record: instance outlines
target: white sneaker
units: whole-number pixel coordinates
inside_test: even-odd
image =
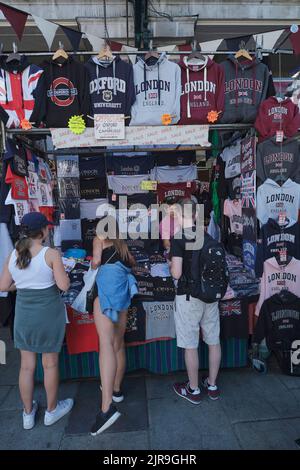
[[[48,412],[46,409],[44,420],[44,424],[47,426],[53,425],[55,423],[68,413],[70,412],[73,407],[74,403],[73,399],[67,398],[69,399],[61,400],[63,401],[58,401],[57,406],[54,411]]]
[[[33,401],[33,404],[31,413],[27,414],[24,409],[23,414],[23,427],[25,430],[29,430],[33,428],[35,424],[35,418],[38,408],[38,403],[35,401]]]

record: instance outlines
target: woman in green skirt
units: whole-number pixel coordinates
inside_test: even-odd
[[[48,221],[43,214],[35,212],[25,215],[22,220],[20,240],[16,244],[16,248],[8,258],[0,278],[0,291],[17,290],[14,329],[14,343],[21,353],[21,365],[19,377],[19,388],[24,407],[23,414],[23,429],[29,429],[33,428],[38,405],[33,399],[36,358],[37,353],[41,353],[44,372],[44,383],[47,396],[47,409],[45,413],[44,422],[46,426],[52,425],[69,412],[73,406],[73,399],[58,401],[58,387],[59,383],[58,356],[63,343],[65,332],[65,310],[59,290],[67,291],[69,287],[69,279],[65,271],[59,251],[42,246],[48,235]]]

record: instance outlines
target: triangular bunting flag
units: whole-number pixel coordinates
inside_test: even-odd
[[[300,26],[298,30],[298,31],[294,33],[291,32],[289,38],[293,48],[295,54],[298,55],[300,54]]]
[[[139,50],[137,48],[125,45],[123,45],[122,48],[122,52],[135,52]],[[136,60],[136,54],[131,54],[127,56],[129,57],[129,59],[133,65],[135,64]]]
[[[240,45],[243,41],[246,47],[252,35],[246,35],[248,36],[243,36],[232,38],[227,38],[225,39],[227,47],[227,50],[232,51],[237,51],[240,49]]]
[[[78,51],[79,49],[80,42],[83,34],[83,32],[77,31],[65,26],[59,25],[69,40],[72,46],[73,50],[74,51]]]
[[[40,17],[33,15],[31,15],[33,18],[37,26],[41,32],[48,46],[48,47],[50,51],[57,29],[58,29],[58,25],[50,21],[44,19]]]
[[[85,33],[84,34],[86,38],[90,43],[94,52],[99,52],[102,47],[104,47],[105,43],[105,40],[102,38],[97,37],[91,34]]]
[[[219,39],[215,40],[203,42],[199,44],[202,52],[204,52],[217,51],[219,47],[223,40],[224,39]],[[209,57],[212,59],[214,56],[214,54],[211,54]]]
[[[18,37],[20,41],[21,41],[23,34],[28,15],[28,13],[19,10],[12,7],[6,5],[0,2],[0,9],[7,20],[11,25]]]
[[[264,49],[273,49],[277,41],[284,31],[284,29],[280,29],[282,30],[279,30],[263,33],[258,34],[254,36],[256,43],[256,45],[261,47]]]
[[[109,45],[112,52],[120,52],[122,50],[123,44],[113,41],[109,41]]]

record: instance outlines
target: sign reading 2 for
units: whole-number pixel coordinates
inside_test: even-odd
[[[5,365],[6,363],[6,345],[4,341],[0,340],[0,365]]]
[[[295,340],[292,344],[291,348],[293,352],[292,353],[291,358],[292,364],[296,366],[300,365],[300,340]]]

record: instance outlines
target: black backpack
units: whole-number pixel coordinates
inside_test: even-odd
[[[192,257],[191,270],[192,278],[190,281],[190,295],[201,300],[206,303],[212,303],[221,300],[225,294],[228,286],[229,277],[227,264],[223,245],[215,240],[206,233],[204,236],[204,243],[202,248],[193,252]]]

